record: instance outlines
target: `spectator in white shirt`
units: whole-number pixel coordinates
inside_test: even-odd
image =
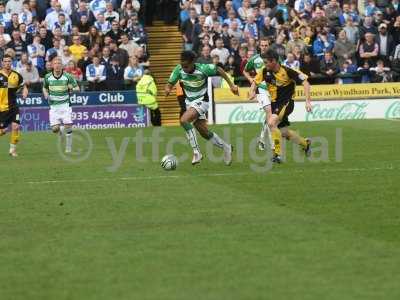
[[[42,69],[44,66],[44,62],[43,64],[45,53],[45,49],[44,45],[40,44],[41,40],[40,36],[35,36],[32,44],[28,45],[27,49],[28,51],[29,56],[34,66],[38,67],[38,63],[42,64]]]
[[[31,61],[28,61],[26,65],[20,70],[20,73],[23,78],[24,84],[31,90],[29,91],[38,92],[40,91],[40,86],[38,83],[40,82],[40,78],[38,70],[33,64]]]
[[[23,0],[9,0],[7,3],[6,7],[6,11],[11,14],[15,13],[18,14],[22,12],[23,8]]]
[[[32,14],[30,10],[29,2],[23,2],[23,9],[21,13],[19,13],[19,23],[24,23],[27,25],[31,24],[32,22]]]
[[[65,15],[61,8],[61,4],[60,3],[56,3],[53,11],[46,16],[45,21],[47,25],[47,27],[50,31],[53,27],[54,28],[55,23],[58,22],[59,18],[59,14],[63,13],[65,16],[66,20],[70,20],[69,19],[68,15]]]
[[[93,63],[87,66],[86,69],[86,76],[87,80],[89,83],[89,90],[93,91],[105,89],[106,73],[106,68],[105,66],[100,64],[100,59],[98,56],[94,56],[93,59]]]
[[[11,19],[11,14],[10,14],[7,12],[6,11],[5,5],[4,3],[0,3],[0,24],[4,26],[6,26],[10,23]]]
[[[63,55],[61,56],[63,67],[67,67],[70,61],[73,60],[74,60],[74,58],[71,53],[68,46],[64,46],[63,49]]]
[[[63,36],[67,36],[71,35],[72,30],[72,26],[70,21],[66,20],[66,17],[64,13],[60,13],[58,16],[58,21],[54,23],[53,27],[51,29],[53,32],[55,28],[60,28],[61,32]]]
[[[297,59],[296,61],[294,54],[293,56],[293,53],[289,53],[288,52],[287,57],[283,64],[288,67],[294,69],[299,70],[300,68],[300,63]]]
[[[227,61],[229,56],[229,50],[223,47],[223,40],[220,38],[219,37],[216,41],[216,48],[212,50],[210,54],[212,57],[215,56],[215,55],[219,57],[219,62],[225,65]]]
[[[133,41],[128,39],[128,34],[125,33],[121,35],[121,43],[119,47],[127,51],[129,56],[130,57],[134,56],[136,49],[140,47],[140,46]]]
[[[66,13],[65,14],[69,15],[69,17],[72,13],[72,11],[71,2],[75,2],[76,1],[66,0],[58,0],[58,1],[61,5],[62,10]]]
[[[11,40],[11,36],[7,33],[5,33],[5,28],[4,26],[0,24],[0,37],[1,35],[4,39],[7,45]]]
[[[104,34],[106,34],[110,29],[111,31],[111,23],[106,20],[103,13],[98,15],[98,20],[96,21],[94,25],[98,30]]]
[[[115,10],[114,12],[112,3],[107,3],[106,6],[106,10],[104,14],[105,19],[110,22],[115,21],[119,22],[119,15]]]

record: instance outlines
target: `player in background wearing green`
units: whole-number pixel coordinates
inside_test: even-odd
[[[272,140],[271,133],[269,126],[268,127],[269,122],[268,121],[271,115],[271,104],[269,92],[267,90],[267,83],[263,82],[257,86],[258,88],[257,98],[258,102],[261,107],[265,112],[265,121],[263,122],[258,142],[259,150],[265,150],[265,138],[268,138],[273,152],[274,148],[274,144]],[[244,69],[243,74],[252,86],[255,76],[261,71],[265,65],[263,60],[260,55],[261,54],[265,53],[268,49],[269,44],[267,39],[261,39],[259,44],[260,50],[260,54],[256,54],[252,56],[246,64]],[[249,97],[251,101],[253,99]]]
[[[50,108],[49,113],[50,125],[53,132],[63,134],[65,131],[66,143],[65,153],[71,153],[72,149],[72,110],[70,106],[70,91],[80,91],[79,87],[75,79],[71,74],[64,72],[61,57],[55,57],[52,62],[53,71],[45,75],[43,86],[43,90],[44,98],[48,101]]]
[[[215,133],[208,129],[206,114],[209,108],[208,89],[208,77],[213,76],[221,76],[228,84],[233,94],[239,95],[238,87],[231,81],[223,69],[212,64],[201,64],[195,63],[196,54],[191,51],[184,51],[181,55],[181,64],[177,65],[171,74],[165,89],[168,96],[176,83],[181,80],[186,97],[186,103],[187,109],[181,117],[180,122],[181,126],[185,129],[187,138],[193,150],[193,156],[192,165],[198,164],[202,160],[202,155],[200,150],[192,123],[203,138],[211,141],[217,147],[224,150],[224,161],[226,165],[230,165],[232,160],[232,146],[224,141]]]

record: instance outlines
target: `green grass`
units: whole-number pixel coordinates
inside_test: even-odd
[[[112,137],[119,151],[123,137],[135,137],[136,129],[89,131],[93,144],[93,150],[88,160],[80,163],[70,163],[61,159],[56,149],[56,136],[49,133],[24,133],[17,160],[7,157],[8,136],[0,138],[0,299],[80,300],[141,299],[217,299],[325,299],[400,299],[400,210],[399,206],[400,182],[400,122],[379,120],[293,124],[298,130],[310,136],[324,136],[329,142],[329,162],[294,162],[289,144],[287,162],[265,173],[252,172],[248,143],[259,131],[259,125],[231,126],[232,140],[244,140],[244,160],[229,167],[205,159],[198,167],[192,167],[189,162],[182,163],[174,173],[162,170],[157,162],[151,162],[151,144],[145,147],[146,163],[135,160],[135,144],[128,144],[122,166],[114,172],[108,171],[113,162],[105,138]],[[343,162],[335,162],[335,131],[341,127],[343,134]],[[167,128],[163,135],[165,141],[174,136],[184,136],[181,128]],[[190,153],[187,146],[181,145],[174,150],[176,154]],[[224,126],[216,126],[215,131],[222,134]],[[151,136],[151,129],[144,129],[144,136]],[[82,148],[83,143],[76,141],[75,148]]]

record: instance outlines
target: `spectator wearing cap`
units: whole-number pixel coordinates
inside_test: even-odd
[[[187,50],[192,50],[193,48],[194,34],[194,28],[197,23],[198,23],[197,14],[196,10],[193,8],[191,8],[189,14],[190,17],[186,21],[181,24],[181,29],[182,37],[184,41],[184,49]]]
[[[94,15],[92,11],[88,10],[87,5],[85,1],[79,1],[79,5],[77,10],[72,14],[72,24],[77,25],[81,19],[82,16],[86,16],[88,24],[91,26],[94,24],[95,20],[95,19]]]
[[[211,56],[215,56],[215,55],[219,57],[219,62],[223,65],[225,65],[230,54],[229,53],[228,49],[225,48],[223,42],[224,41],[220,38],[219,37],[216,41],[216,48],[211,51]]]
[[[39,82],[40,84],[40,78],[38,70],[32,63],[33,62],[29,61],[24,65],[24,67],[20,69],[20,73],[23,78],[24,82],[25,85],[29,88],[31,92],[40,92],[40,87]]]
[[[71,35],[72,29],[72,25],[70,21],[65,19],[67,18],[66,17],[64,13],[59,13],[58,17],[58,21],[54,23],[51,29],[53,32],[55,28],[59,28],[60,29],[63,36],[67,36]]]
[[[326,76],[326,82],[324,83],[331,84],[335,82],[335,76],[339,73],[340,69],[339,65],[335,58],[333,56],[332,52],[328,51],[327,50],[324,54],[323,58],[321,61],[321,73]]]
[[[365,41],[360,45],[359,50],[359,55],[363,63],[366,62],[371,66],[375,66],[377,60],[379,55],[379,45],[375,42],[374,38],[374,34],[373,34],[369,32],[365,34]]]
[[[223,42],[225,48],[229,49],[231,40],[231,37],[228,32],[229,28],[227,24],[223,24],[222,26],[222,30],[220,34],[219,35],[220,38],[222,38]]]
[[[24,23],[28,25],[32,23],[32,18],[33,18],[32,14],[30,10],[29,2],[26,0],[23,3],[23,8],[21,12],[19,14],[19,23]]]
[[[338,60],[339,65],[342,66],[345,61],[349,59],[353,61],[355,61],[356,46],[351,42],[347,39],[346,31],[345,30],[341,30],[338,36],[338,38],[335,44],[333,51]]]
[[[114,12],[113,6],[111,2],[107,2],[109,3],[106,3],[106,12],[105,10],[104,15],[105,19],[109,21],[110,22],[116,21],[119,22],[119,15],[115,10]]]
[[[117,55],[116,57],[115,55],[111,57],[111,61],[109,65],[106,68],[106,77],[107,79],[106,86],[108,90],[122,90],[124,87],[123,83],[124,77],[124,68],[123,68],[119,65],[119,61]]]
[[[8,0],[6,6],[6,11],[11,14],[16,14],[18,15],[21,11],[22,13],[23,7],[23,1],[21,0]]]
[[[94,25],[98,30],[100,32],[104,35],[110,30],[111,30],[111,23],[105,19],[104,14],[101,13],[97,15],[97,20],[94,24]]]
[[[267,15],[264,19],[264,24],[260,29],[260,38],[271,38],[275,37],[276,33],[276,28],[271,25],[271,18],[268,16]]]
[[[343,29],[346,33],[346,35],[348,39],[352,44],[356,45],[358,42],[360,37],[360,33],[359,28],[355,26],[353,21],[351,17],[346,20],[346,24]]]
[[[212,62],[212,58],[210,54],[211,53],[211,49],[210,47],[206,45],[207,46],[202,47],[201,51],[201,55],[197,58],[197,63],[206,64],[211,64]]]
[[[91,64],[86,67],[86,78],[89,84],[89,90],[92,91],[104,90],[105,86],[107,72],[106,74],[106,68],[105,66],[100,64],[100,59],[97,55],[93,57],[93,63]]]
[[[385,23],[381,23],[378,28],[379,33],[376,37],[376,41],[379,46],[379,58],[385,62],[387,64],[389,61],[389,57],[392,56],[394,51],[395,47],[394,41],[392,35],[388,33],[387,26]]]
[[[242,3],[241,7],[237,10],[239,16],[242,21],[248,20],[246,19],[251,15],[253,15],[253,10],[250,5],[250,1],[248,0],[243,0]]]
[[[236,12],[234,10],[230,10],[228,13],[228,18],[227,18],[222,22],[228,24],[230,26],[232,22],[237,22],[237,23],[240,29],[242,26],[242,22],[238,17],[237,19]]]
[[[78,35],[74,35],[72,38],[73,45],[69,46],[69,50],[71,53],[73,57],[75,62],[79,61],[83,56],[84,51],[87,49],[86,46],[82,45],[81,42],[81,37]]]
[[[244,27],[244,34],[246,38],[253,38],[256,40],[258,40],[259,33],[257,24],[255,23],[255,19],[253,15],[249,15],[247,18],[247,20]]]

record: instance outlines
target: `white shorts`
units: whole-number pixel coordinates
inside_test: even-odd
[[[186,108],[188,109],[191,107],[195,109],[198,113],[199,115],[198,119],[202,120],[206,120],[207,119],[206,114],[208,112],[209,108],[209,102],[200,100],[189,102],[187,99],[186,101]]]
[[[65,105],[61,104],[62,105],[58,105],[50,107],[49,114],[50,126],[52,127],[56,125],[65,124],[72,124],[72,109],[69,105],[69,104]]]
[[[270,95],[269,92],[263,89],[259,88],[258,91],[259,93],[257,95],[257,100],[262,109],[264,109],[266,106],[271,105]]]

